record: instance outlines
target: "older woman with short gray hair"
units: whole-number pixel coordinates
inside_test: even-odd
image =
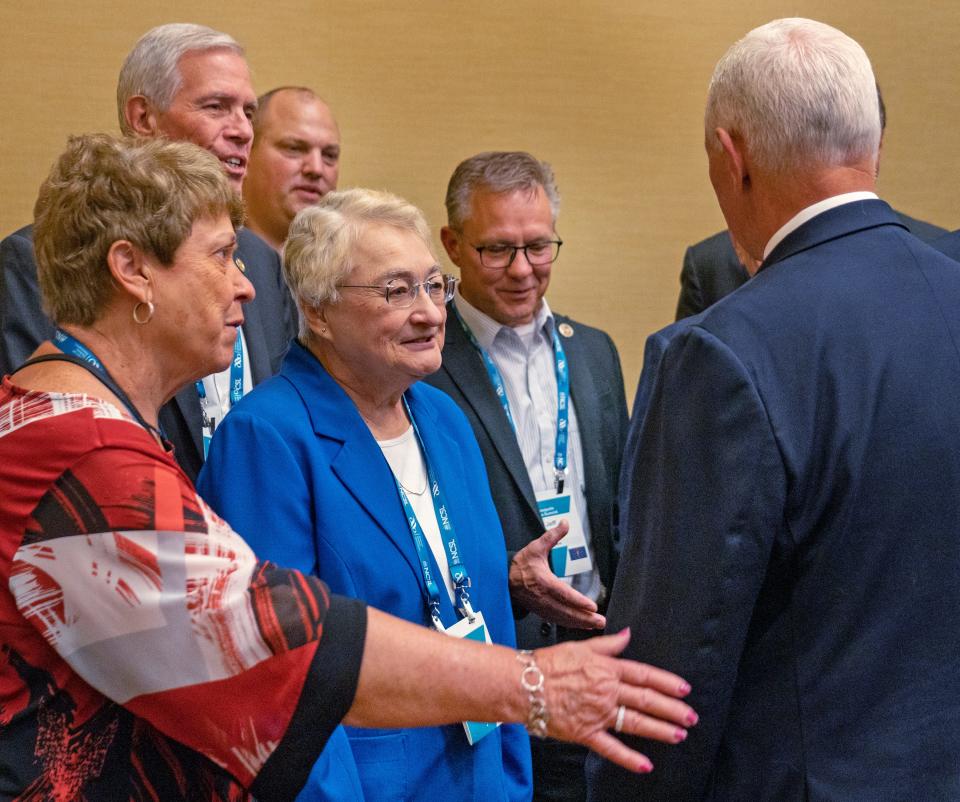
[[[419,380],[439,369],[448,302],[456,281],[441,272],[422,214],[408,202],[387,193],[356,189],[332,193],[294,218],[285,249],[285,271],[300,312],[300,332],[278,376],[256,389],[231,412],[215,435],[199,486],[217,510],[231,521],[260,554],[320,577],[337,593],[357,598],[420,627],[463,639],[514,646],[514,625],[508,590],[504,538],[492,500],[480,451],[467,420],[451,398]],[[529,741],[522,726],[466,720],[444,726],[371,730],[346,728],[353,762],[366,801],[455,799],[491,802],[528,800],[532,795]],[[329,770],[316,771],[306,794],[309,798],[334,798]],[[673,741],[680,737],[678,728],[659,723],[647,732]],[[545,723],[537,713],[527,720],[527,729],[542,737]],[[604,726],[625,723],[614,705]],[[429,669],[422,679],[428,695],[436,677]]]

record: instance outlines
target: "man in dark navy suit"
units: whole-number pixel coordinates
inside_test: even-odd
[[[253,137],[251,119],[257,105],[242,47],[227,34],[189,23],[157,26],[142,37],[128,55],[121,70],[117,90],[118,115],[122,132],[131,136],[160,136],[193,142],[218,156],[237,192],[241,190]],[[245,321],[236,347],[234,365],[222,374],[187,387],[161,409],[161,427],[175,447],[175,457],[193,480],[203,462],[204,440],[238,397],[276,372],[295,328],[293,303],[282,276],[278,255],[252,232],[242,228],[238,233],[236,260],[256,288],[256,298],[244,307]],[[14,371],[41,342],[52,337],[54,327],[41,308],[30,225],[6,237],[0,245],[0,375]]]
[[[790,18],[755,29],[728,51],[713,73],[705,117],[710,178],[730,231],[761,268],[747,284],[698,315],[676,323],[650,338],[621,479],[622,554],[608,612],[608,629],[634,627],[628,654],[684,673],[701,723],[672,752],[643,743],[656,768],[649,776],[631,775],[593,756],[587,763],[592,800],[874,800],[960,799],[960,428],[960,266],[910,234],[897,215],[873,193],[880,132],[874,77],[867,56],[852,39],[821,23]]]
[[[697,314],[742,285],[754,274],[759,265],[742,252],[738,253],[729,232],[724,230],[686,248],[680,279],[681,286],[676,313],[676,320]],[[942,228],[897,212],[899,218],[915,236],[930,243],[947,233]],[[886,123],[885,105],[878,85],[877,89],[882,136]]]

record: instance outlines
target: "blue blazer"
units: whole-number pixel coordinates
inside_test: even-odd
[[[258,556],[320,576],[335,593],[361,598],[372,606],[412,622],[430,627],[424,580],[393,477],[385,458],[352,401],[308,350],[294,342],[277,377],[264,383],[243,399],[218,428],[197,485],[203,497],[246,538]],[[527,800],[532,792],[528,736],[520,725],[503,725],[471,748],[460,724],[420,729],[346,729],[365,800],[380,800]],[[482,611],[493,641],[511,646],[516,642],[508,592],[504,538],[489,491],[483,460],[469,424],[451,399],[439,391],[418,382],[406,394],[429,459],[446,494],[458,544],[473,583],[471,597],[475,609]],[[444,589],[441,594],[441,617],[448,627],[459,618]],[[307,786],[303,798],[349,798]]]
[[[960,266],[911,235],[886,203],[868,199],[825,211],[790,234],[777,246],[751,281],[697,316],[681,321],[650,339],[621,480],[623,553],[608,612],[609,630],[632,624],[634,636],[625,654],[676,671],[690,680],[700,721],[682,745],[639,744],[657,767],[649,777],[634,776],[593,756],[587,761],[591,800],[818,800],[960,799],[960,331]]]

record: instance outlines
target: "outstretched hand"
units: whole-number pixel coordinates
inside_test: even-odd
[[[602,629],[607,621],[598,612],[596,603],[577,591],[557,577],[551,570],[549,560],[550,551],[568,532],[568,524],[562,520],[557,526],[547,531],[515,554],[509,569],[509,581],[510,593],[515,602],[527,610],[550,622],[572,629]]]
[[[536,658],[545,678],[544,689],[549,716],[547,732],[551,737],[582,743],[606,759],[632,771],[644,773],[654,769],[650,760],[609,732],[616,725],[620,706],[625,707],[620,719],[620,732],[674,744],[686,740],[688,727],[697,724],[698,716],[690,706],[679,700],[690,692],[690,686],[679,676],[643,663],[617,658],[629,641],[629,628],[616,634],[563,644],[536,651]]]

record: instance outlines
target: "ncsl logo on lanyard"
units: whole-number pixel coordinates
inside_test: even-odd
[[[440,613],[440,587],[431,570],[431,553],[414,510],[405,491],[398,478],[394,476],[423,575],[429,613],[434,626],[438,631],[453,637],[492,643],[482,613],[472,608],[468,589],[472,585],[457,542],[455,530],[449,516],[446,500],[433,469],[414,417],[404,395],[403,404],[412,426],[427,472],[433,504],[454,586],[457,607],[464,617],[448,628],[443,624]],[[463,726],[469,744],[473,745],[496,728],[499,723],[464,721]]]
[[[554,491],[542,491],[536,494],[538,509],[545,528],[550,529],[564,519],[568,520],[569,530],[563,541],[551,550],[550,565],[555,574],[562,577],[572,576],[592,569],[592,562],[586,542],[586,538],[573,494],[564,491],[567,462],[569,427],[569,372],[564,350],[557,329],[553,326],[552,339],[557,387],[557,420],[554,459]],[[516,425],[513,419],[503,379],[494,361],[481,345],[454,305],[453,310],[466,335],[479,354],[509,423],[516,434]]]

